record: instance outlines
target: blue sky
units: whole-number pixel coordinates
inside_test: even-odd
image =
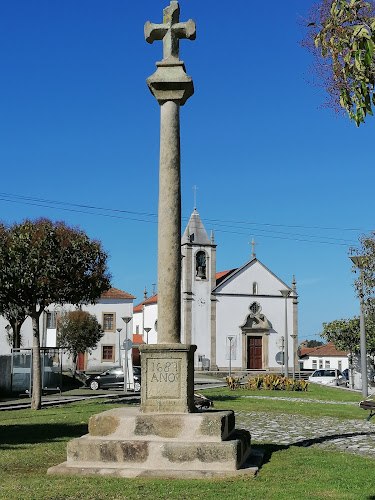
[[[359,307],[352,285],[348,247],[357,243],[359,234],[373,229],[373,162],[371,152],[375,121],[374,117],[358,129],[346,118],[337,118],[331,111],[319,108],[325,94],[307,83],[310,57],[299,45],[302,34],[297,22],[310,6],[310,1],[269,2],[180,0],[182,22],[192,17],[197,23],[197,40],[180,42],[181,59],[185,61],[187,72],[194,80],[195,94],[181,110],[182,192],[183,228],[194,206],[193,185],[197,185],[197,207],[207,230],[215,229],[218,271],[243,265],[252,255],[248,242],[255,237],[257,257],[289,285],[294,273],[300,298],[299,313],[300,340],[317,337],[323,322],[358,314]],[[136,1],[122,0],[15,0],[0,4],[0,114],[0,161],[1,171],[0,218],[7,223],[45,216],[81,227],[93,238],[100,239],[110,255],[109,266],[113,276],[113,285],[136,295],[141,302],[145,285],[150,293],[156,274],[159,125],[159,106],[148,90],[144,80],[155,71],[155,62],[162,58],[162,43],[147,44],[142,33],[145,21],[162,22],[162,11],[169,0]]]

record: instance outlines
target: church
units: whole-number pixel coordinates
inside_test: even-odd
[[[286,328],[288,333],[289,372],[296,363],[298,340],[298,298],[294,276],[290,287],[286,284],[257,259],[254,249],[250,260],[241,267],[221,272],[216,271],[216,246],[213,231],[209,237],[196,209],[194,209],[182,237],[181,245],[182,263],[181,298],[181,342],[188,344],[195,344],[197,348],[195,355],[195,369],[228,370],[229,364],[236,371],[257,370],[275,372],[281,372],[282,355]],[[157,294],[134,307],[133,316],[133,323],[135,338],[143,338],[144,343],[157,343]]]

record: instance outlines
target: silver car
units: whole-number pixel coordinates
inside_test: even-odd
[[[311,382],[326,385],[341,386],[339,385],[346,386],[347,384],[347,380],[340,370],[336,369],[320,369],[313,372],[313,374],[308,378],[309,382]]]

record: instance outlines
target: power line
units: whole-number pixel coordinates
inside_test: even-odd
[[[32,197],[28,196],[15,195],[7,193],[0,193],[0,201],[25,204],[44,208],[55,209],[84,214],[136,221],[136,222],[157,223],[157,213],[141,212],[100,207],[93,205],[86,205]],[[349,246],[357,243],[356,241],[326,236],[317,235],[286,232],[259,228],[251,228],[251,233],[240,231],[231,231],[220,228],[224,227],[230,227],[234,229],[243,229],[247,232],[250,228],[238,226],[240,224],[256,226],[257,225],[271,227],[303,228],[318,229],[330,229],[313,226],[304,226],[249,222],[228,221],[217,219],[205,219],[206,221],[215,223],[214,230],[218,232],[224,232],[234,234],[242,234],[279,239],[332,245]],[[336,230],[354,231],[356,229],[342,228],[330,228]],[[262,234],[255,234],[254,230],[260,233],[272,233],[272,235]],[[128,216],[123,216],[119,214],[133,215],[136,217]],[[151,220],[143,218],[151,216]],[[278,236],[277,234],[286,235],[288,236]],[[101,211],[99,212],[92,212],[91,210]],[[188,220],[187,216],[182,218]],[[233,227],[234,223],[238,227]]]
[[[149,212],[142,212],[116,209],[105,207],[100,207],[93,205],[88,205],[64,202],[55,200],[51,200],[7,193],[0,193],[0,197],[4,197],[2,201],[8,201],[5,197],[15,198],[22,200],[27,200],[45,203],[50,203],[59,205],[72,206],[91,209],[122,213],[126,213],[138,215],[157,217],[157,213]],[[240,221],[204,218],[208,222],[218,223],[256,225],[276,227],[298,228],[309,229],[324,230],[347,231],[363,231],[370,232],[375,229],[361,228],[326,227],[320,226],[292,225],[282,224],[264,223],[249,221]]]

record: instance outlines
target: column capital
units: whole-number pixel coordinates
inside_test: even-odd
[[[194,94],[194,88],[192,78],[186,74],[184,62],[180,61],[161,61],[156,63],[157,71],[146,80],[148,86],[151,92],[157,100],[160,106],[161,105],[168,101],[173,101],[181,106]]]

